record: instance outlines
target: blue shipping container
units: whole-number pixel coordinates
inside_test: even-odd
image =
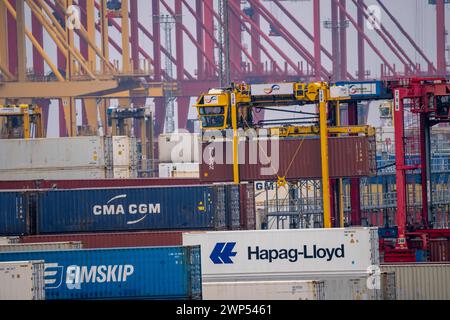
[[[29,212],[27,202],[27,197],[25,194],[18,192],[0,192],[0,235],[4,236],[19,235],[23,235],[28,234],[28,230],[30,221],[29,216]]]
[[[45,288],[46,298],[51,300],[62,299],[185,299],[201,299],[201,269],[200,246],[187,246],[185,247],[154,247],[81,250],[29,252],[0,253],[0,261],[18,261],[45,260]]]
[[[85,189],[57,191],[46,191],[38,195],[37,234],[109,231],[138,230],[189,229],[220,229],[226,227],[225,210],[220,206],[216,206],[218,199],[225,197],[223,189],[211,186],[186,186],[182,187],[163,187],[141,188],[111,189]]]

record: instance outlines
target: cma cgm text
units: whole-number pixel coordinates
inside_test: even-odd
[[[93,206],[93,215],[117,215],[129,213],[130,214],[157,214],[161,212],[161,207],[159,203],[155,204],[131,204],[127,207],[120,205],[97,205]]]

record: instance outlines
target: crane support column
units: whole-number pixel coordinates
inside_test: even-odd
[[[407,208],[406,199],[406,178],[405,161],[404,138],[404,108],[402,96],[403,90],[397,88],[394,92],[394,117],[395,139],[396,174],[397,202],[397,207],[396,222],[398,229],[398,238],[396,246],[398,250],[406,248],[406,240],[405,236],[406,230],[406,212]]]
[[[239,176],[239,168],[238,145],[239,141],[237,127],[237,113],[236,98],[235,93],[231,93],[231,115],[233,134],[233,178],[235,184],[239,184],[240,181]]]
[[[321,154],[322,174],[322,192],[324,215],[324,228],[331,228],[331,216],[330,195],[328,155],[328,139],[327,116],[327,99],[325,96],[325,91],[323,85],[319,92],[319,101],[320,123]]]

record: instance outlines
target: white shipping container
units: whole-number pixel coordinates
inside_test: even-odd
[[[87,168],[72,168],[50,169],[41,169],[19,170],[14,170],[0,171],[0,180],[38,180],[42,179],[53,180],[76,180],[103,179],[107,178],[107,170],[103,167],[91,168],[85,167]]]
[[[54,138],[36,139],[4,139],[0,140],[0,169],[0,173],[6,170],[45,169],[51,169],[53,170],[66,168],[105,167],[104,137],[93,137]]]
[[[28,262],[0,262],[0,300],[45,300],[45,292],[44,288],[45,284],[44,277],[44,261],[30,261]]]
[[[450,300],[450,264],[436,263],[406,263],[404,264],[392,264],[381,265],[381,270],[384,272],[394,272],[395,274],[396,300]]]
[[[386,285],[382,282],[385,278],[380,278],[379,287],[374,286],[373,283],[368,283],[369,276],[357,274],[353,275],[337,275],[317,276],[310,280],[302,279],[295,279],[282,281],[278,280],[240,281],[203,282],[203,299],[206,300],[378,300],[389,299],[389,292],[385,293],[383,289]]]
[[[78,241],[73,242],[59,242],[37,243],[11,244],[0,245],[0,253],[7,252],[17,252],[38,251],[54,251],[61,250],[82,249],[83,247],[82,242]]]
[[[183,233],[183,245],[201,245],[202,274],[204,281],[229,281],[252,280],[258,277],[269,279],[273,279],[273,277],[290,279],[296,275],[312,275],[368,273],[370,267],[379,265],[378,242],[377,228],[349,228],[345,229],[311,229],[277,230],[197,232],[191,232]]]
[[[202,284],[202,290],[203,300],[325,300],[324,287],[324,282],[318,281],[242,281],[240,282],[207,282]]]
[[[159,178],[170,178],[174,177],[185,178],[199,178],[199,163],[159,163]]]
[[[16,243],[19,243],[20,239],[19,237],[0,237],[0,245],[4,245]]]
[[[185,133],[174,133],[172,134],[163,134],[158,137],[158,153],[160,162],[179,163],[199,163],[199,155],[201,148],[201,142],[199,134]]]

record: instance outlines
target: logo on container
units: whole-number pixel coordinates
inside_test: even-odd
[[[68,290],[73,290],[75,289],[80,290],[82,284],[95,283],[126,282],[128,278],[134,274],[134,266],[129,264],[121,265],[110,265],[88,266],[83,266],[73,265],[67,266],[67,267],[64,273],[64,266],[61,266],[56,263],[49,264],[45,264],[44,278],[45,282],[45,289],[59,289],[64,281]]]
[[[159,214],[161,211],[161,207],[160,203],[138,204],[130,204],[127,206],[120,204],[114,203],[115,201],[127,198],[127,194],[124,194],[113,197],[104,205],[94,205],[92,211],[95,216],[124,215],[129,215],[137,218],[127,222],[128,225],[136,224],[142,221],[150,214]]]
[[[272,94],[272,93],[280,90],[282,88],[279,85],[275,84],[273,85],[269,88],[264,89],[264,92],[267,94]]]
[[[218,99],[217,96],[212,96],[210,97],[205,97],[205,103],[208,104],[216,103]]]
[[[232,251],[236,245],[236,242],[230,242],[228,243],[217,243],[211,253],[210,257],[211,261],[215,264],[233,264],[231,257],[237,256],[237,252]]]

